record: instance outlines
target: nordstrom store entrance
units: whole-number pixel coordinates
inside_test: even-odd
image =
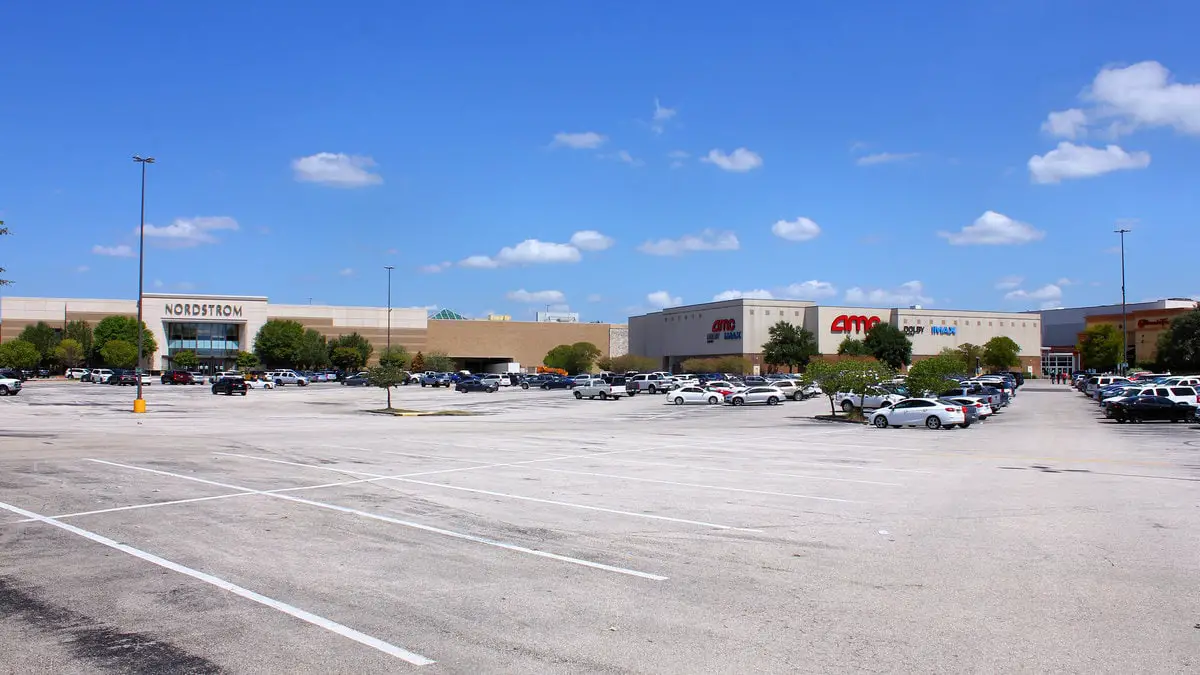
[[[208,374],[223,370],[236,370],[236,359],[238,352],[244,349],[243,342],[244,323],[184,322],[163,321],[163,328],[167,338],[167,354],[163,360],[163,369],[175,369],[174,356],[180,351],[192,351],[198,356],[201,371]]]

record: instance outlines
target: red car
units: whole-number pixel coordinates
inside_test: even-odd
[[[162,373],[161,380],[161,384],[182,384],[191,385],[196,383],[193,375],[187,371],[177,370],[172,370]]]

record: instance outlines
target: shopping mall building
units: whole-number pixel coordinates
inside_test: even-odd
[[[254,338],[263,324],[272,319],[293,320],[330,338],[356,332],[372,343],[376,359],[388,343],[389,323],[391,344],[405,347],[410,353],[440,351],[456,359],[461,367],[477,372],[514,363],[526,370],[541,364],[546,353],[555,346],[585,341],[596,345],[604,356],[626,354],[627,326],[566,321],[560,317],[541,322],[513,321],[506,317],[491,317],[498,320],[471,320],[446,310],[431,317],[424,308],[391,308],[376,307],[271,304],[266,297],[147,293],[144,297],[143,320],[153,334],[159,350],[147,356],[144,368],[157,371],[171,368],[171,356],[182,349],[196,352],[207,371],[233,368],[238,351],[253,351]],[[82,320],[94,325],[105,317],[117,315],[137,317],[137,300],[2,297],[0,301],[0,342],[17,338],[25,327],[42,321],[61,331],[69,321]]]
[[[966,343],[981,345],[996,336],[1010,336],[1020,347],[1021,371],[1040,374],[1042,349],[1041,319],[1038,314],[926,309],[918,307],[886,309],[820,305],[807,301],[736,299],[667,309],[629,318],[629,352],[661,359],[663,369],[678,370],[682,361],[697,357],[740,356],[750,360],[755,373],[767,370],[762,358],[763,344],[769,340],[768,328],[782,320],[803,327],[815,335],[820,354],[833,357],[846,337],[861,339],[872,325],[883,322],[898,326],[913,342],[913,359],[919,360]]]
[[[1077,346],[1081,335],[1087,328],[1107,323],[1120,331],[1123,322],[1126,328],[1127,362],[1137,364],[1152,364],[1157,356],[1157,341],[1160,334],[1169,327],[1172,320],[1195,309],[1198,302],[1187,298],[1171,298],[1144,302],[1110,305],[1044,310],[1039,313],[1043,321],[1043,346],[1046,368],[1065,370],[1088,368],[1090,364],[1082,363]]]

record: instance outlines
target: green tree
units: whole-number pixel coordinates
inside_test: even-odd
[[[135,318],[123,316],[109,316],[100,321],[95,328],[93,346],[97,353],[103,358],[102,349],[108,342],[114,340],[120,340],[134,345],[136,351],[139,324]],[[150,355],[155,353],[158,348],[152,333],[142,323],[143,355]]]
[[[392,407],[391,397],[391,388],[404,383],[408,375],[405,371],[400,368],[389,365],[382,365],[370,369],[368,379],[369,383],[373,386],[377,387],[384,388],[387,394],[387,409],[391,411]]]
[[[850,337],[846,337],[839,345],[837,352],[838,355],[851,356],[871,356],[870,351],[861,340]]]
[[[602,352],[597,346],[589,342],[583,341],[575,343],[571,346],[574,357],[574,362],[578,372],[583,373],[591,371],[596,361],[600,356]]]
[[[355,372],[361,369],[364,363],[360,350],[345,345],[334,348],[330,358],[334,365],[346,372]]]
[[[0,344],[0,366],[17,369],[31,369],[37,367],[41,360],[41,355],[33,344],[19,339],[15,339]]]
[[[623,373],[632,371],[645,372],[650,372],[660,368],[660,361],[649,357],[627,354],[616,357],[603,357],[597,360],[596,364],[599,369],[615,373]]]
[[[373,352],[373,348],[367,339],[356,332],[353,332],[347,335],[341,335],[328,343],[328,349],[331,361],[336,350],[340,348],[348,348],[355,349],[360,355],[360,366],[368,362]]]
[[[811,359],[819,353],[815,338],[811,332],[801,327],[797,327],[787,321],[780,321],[768,329],[769,339],[763,345],[763,359],[766,363],[777,366],[787,366],[792,370],[798,370],[806,366]]]
[[[832,414],[837,415],[835,403],[836,395],[840,392],[858,393],[860,397],[859,406],[860,411],[868,388],[891,376],[892,372],[886,365],[867,358],[833,360],[817,359],[809,363],[802,378],[805,384],[816,384],[829,399]]]
[[[422,352],[418,351],[411,360],[411,370],[415,373],[423,373],[426,369],[426,365],[425,358]]]
[[[1101,372],[1114,370],[1121,361],[1124,342],[1119,328],[1110,324],[1098,324],[1085,329],[1081,335],[1077,347],[1080,353],[1082,365],[1087,368],[1091,368]]]
[[[260,362],[258,358],[254,353],[245,351],[239,351],[236,357],[236,366],[239,371],[245,372],[257,368]]]
[[[303,369],[315,369],[327,366],[331,360],[326,338],[314,329],[309,328],[304,331],[300,339],[297,349],[296,365]]]
[[[753,368],[750,360],[739,356],[724,356],[715,358],[713,365],[716,372],[740,375],[752,372]]]
[[[974,371],[982,362],[984,354],[984,347],[970,343],[962,343],[957,349],[963,361],[970,371]]]
[[[890,324],[881,322],[869,329],[864,340],[864,345],[875,359],[895,370],[911,363],[912,349],[912,343],[900,329]]]
[[[457,366],[454,360],[442,351],[431,351],[429,355],[424,358],[425,370],[429,370],[437,372],[451,372],[455,370]]]
[[[911,366],[906,377],[906,383],[912,396],[917,397],[928,395],[936,396],[950,385],[949,381],[952,377],[964,375],[967,371],[967,366],[958,350],[949,350],[949,352],[918,361]]]
[[[579,342],[571,345],[559,345],[550,350],[543,359],[543,364],[550,367],[563,369],[572,375],[590,372],[592,366],[602,353],[594,344],[587,342]]]
[[[54,359],[54,350],[61,338],[54,328],[42,320],[35,324],[27,326],[21,332],[18,339],[28,342],[37,348],[41,357],[41,365],[49,365]]]
[[[269,368],[290,367],[296,365],[298,360],[300,343],[304,333],[304,327],[295,320],[267,320],[259,330],[254,340],[254,352],[260,361]]]
[[[185,370],[192,370],[199,366],[199,359],[194,350],[182,350],[174,353],[171,357],[171,361],[174,367]]]
[[[990,339],[983,347],[982,363],[994,372],[1002,371],[1020,365],[1019,353],[1021,348],[1014,340],[1005,336],[998,336]]]
[[[54,360],[61,364],[64,368],[74,368],[79,366],[84,362],[85,356],[85,352],[82,346],[78,341],[71,338],[65,338],[54,348]]]
[[[0,221],[0,236],[10,235],[10,230],[6,227],[4,227],[4,221]],[[6,286],[12,284],[13,281],[0,278],[0,287]],[[5,273],[6,269],[0,266],[0,274]]]
[[[1191,372],[1200,371],[1200,308],[1172,319],[1170,327],[1158,336],[1156,361],[1165,369],[1176,371]]]
[[[112,339],[105,342],[101,350],[101,357],[104,363],[113,368],[129,369],[134,368],[137,362],[138,353],[137,346],[130,342],[119,339]]]
[[[94,340],[92,328],[88,322],[80,320],[74,320],[67,323],[65,327],[63,335],[64,339],[72,339],[79,343],[82,349],[83,357],[85,361],[90,358],[94,351]]]
[[[402,370],[408,367],[410,359],[408,352],[403,346],[392,346],[394,347],[384,349],[381,354],[379,360],[380,365]]]

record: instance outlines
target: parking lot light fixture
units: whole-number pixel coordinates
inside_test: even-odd
[[[146,165],[155,163],[154,157],[142,157],[134,154],[133,160],[141,165],[141,201],[139,235],[139,270],[137,312],[137,362],[135,368],[135,376],[137,380],[134,407],[134,413],[145,413],[146,407],[142,392],[142,367],[144,334],[143,323],[144,251],[146,172]]]
[[[386,352],[390,360],[391,316],[391,306],[392,272],[395,266],[386,266],[388,282],[387,283],[387,313],[386,317],[387,321],[386,338]]]
[[[1120,238],[1120,246],[1121,268],[1122,321],[1121,326],[1123,351],[1122,349],[1120,364],[1121,373],[1125,373],[1128,369],[1128,342],[1127,321],[1126,298],[1125,264],[1124,243],[1124,235],[1132,230],[1125,228],[1119,228],[1114,232],[1119,234]]]

